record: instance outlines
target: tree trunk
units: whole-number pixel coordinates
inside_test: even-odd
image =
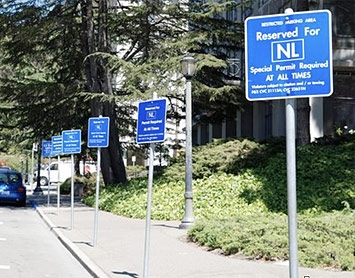
[[[310,112],[309,99],[307,98],[299,98],[301,99],[297,99],[297,118],[296,122],[297,126],[297,131],[296,138],[297,146],[301,146],[306,145],[310,143],[310,120],[309,122]]]
[[[121,150],[121,145],[119,139],[119,134],[116,121],[115,104],[113,103],[102,103],[97,99],[92,99],[91,106],[92,116],[96,117],[100,115],[110,117],[110,123],[109,148],[102,148],[101,168],[105,185],[109,184],[126,183],[127,181],[126,173]],[[83,5],[83,24],[86,32],[84,46],[87,55],[94,53],[97,51],[104,52],[109,51],[107,40],[107,31],[105,27],[105,23],[107,10],[107,0],[99,0],[98,30],[94,29],[93,4],[92,0],[82,1]],[[88,87],[89,92],[112,94],[111,76],[103,60],[96,57],[88,57],[86,65],[86,72]],[[95,41],[95,31],[98,33],[98,42]],[[95,49],[95,45],[98,45],[98,50]]]
[[[297,99],[297,103],[296,132],[296,142],[297,146],[300,146],[305,145],[310,143],[310,130],[309,126],[310,122],[309,120],[310,114],[309,98],[300,98],[302,99]],[[292,0],[292,6],[295,10],[295,12],[300,11],[305,11],[309,10],[309,1],[307,0]]]
[[[115,108],[115,104],[107,103],[104,107],[104,115],[110,117],[110,134],[109,138],[110,142],[109,147],[102,149],[102,160],[103,176],[105,184],[110,184],[125,183],[127,182],[125,166],[123,160],[121,145],[119,139],[119,134],[115,119],[116,119]]]

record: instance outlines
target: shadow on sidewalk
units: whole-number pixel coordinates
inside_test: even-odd
[[[48,204],[48,196],[45,191],[44,194],[40,195],[28,195],[27,198],[32,207],[41,206],[47,206]],[[60,207],[71,207],[71,199],[70,195],[61,195],[60,198]],[[49,199],[49,203],[51,207],[56,207],[57,205],[57,194],[55,193],[51,193]],[[80,197],[76,197],[75,195],[74,200],[74,206],[77,207],[87,207],[86,205],[82,203],[81,199],[83,199]]]
[[[126,271],[119,271],[121,272],[117,271],[112,271],[113,274],[119,275],[123,275],[128,277],[137,278],[139,277],[139,274],[135,273],[131,273]]]

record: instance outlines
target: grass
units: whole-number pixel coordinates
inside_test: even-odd
[[[288,260],[287,221],[287,203],[285,149],[281,139],[262,144],[246,140],[232,140],[230,141],[217,141],[212,144],[194,149],[194,177],[193,181],[195,224],[188,233],[189,240],[193,241],[210,249],[219,249],[226,255],[236,254],[259,260]],[[344,140],[325,144],[311,145],[297,149],[298,250],[300,265],[307,267],[329,268],[348,271],[355,270],[354,260],[355,244],[355,145],[354,140]],[[182,220],[184,205],[184,163],[182,158],[177,160],[161,174],[154,178],[152,212],[152,219]],[[101,189],[99,208],[127,217],[144,218],[146,214],[147,178],[134,178],[126,185],[108,186]],[[92,194],[83,201],[93,206],[95,198]]]

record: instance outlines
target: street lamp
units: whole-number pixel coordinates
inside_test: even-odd
[[[179,227],[181,229],[187,229],[192,226],[194,221],[193,204],[192,181],[192,109],[191,86],[191,80],[195,72],[196,64],[196,60],[192,57],[188,56],[183,58],[180,62],[181,62],[181,69],[182,73],[185,78],[186,82],[186,105],[185,109],[186,117],[186,136],[185,159],[186,159],[185,166],[185,207],[184,216]]]

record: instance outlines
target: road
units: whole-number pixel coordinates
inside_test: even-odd
[[[63,246],[60,242],[43,222],[38,215],[35,210],[28,206],[24,208],[6,206],[0,206],[0,278],[36,278],[47,277],[51,278],[56,277],[60,278],[65,277],[79,277],[81,278],[92,277]]]

